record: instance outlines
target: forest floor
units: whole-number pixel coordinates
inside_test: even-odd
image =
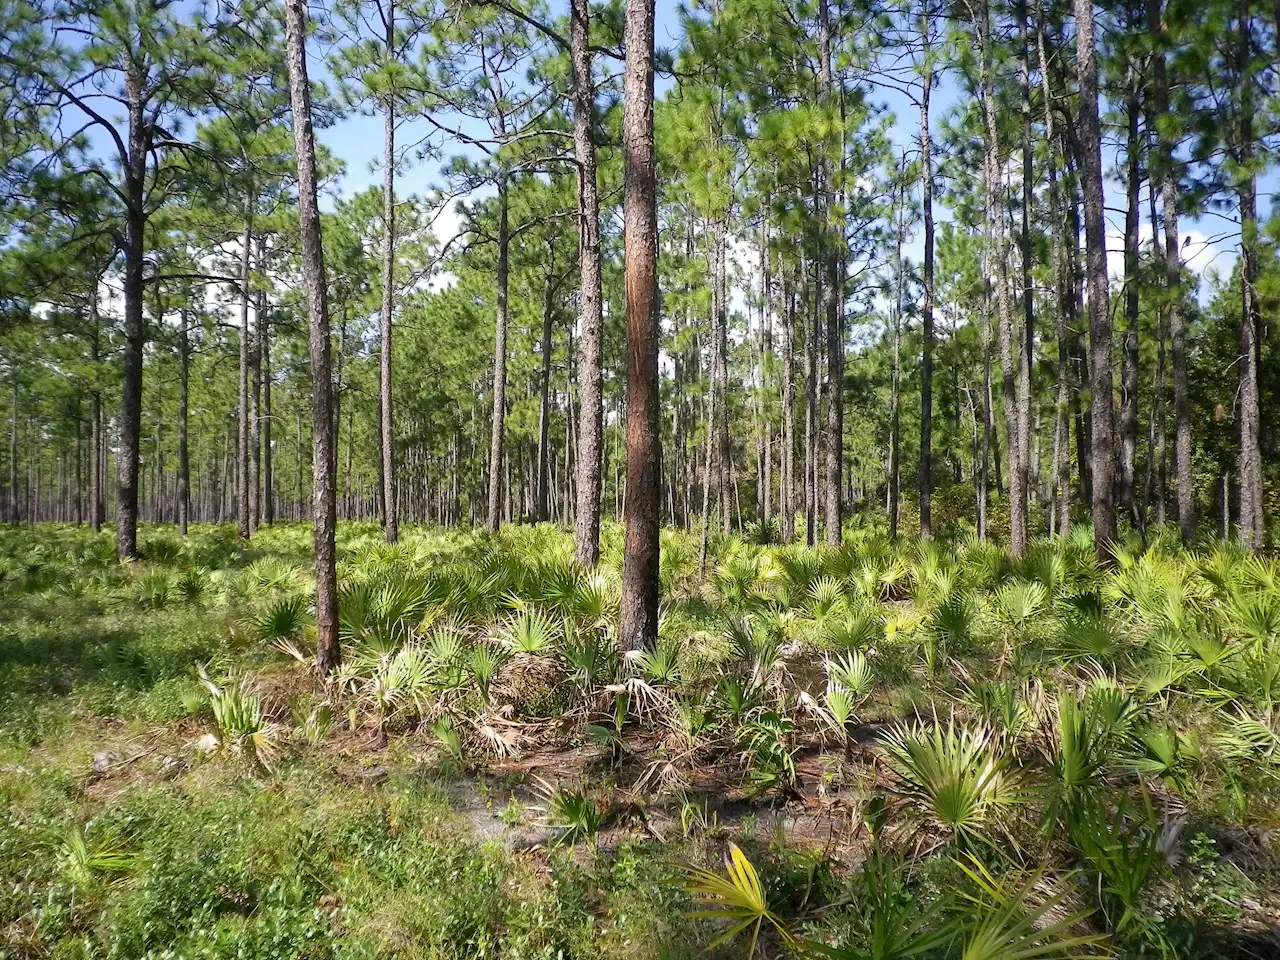
[[[609,533],[602,576],[585,579],[553,570],[569,538],[547,527],[503,536],[410,531],[402,548],[381,548],[369,526],[342,528],[344,673],[321,686],[308,665],[306,528],[264,529],[246,549],[227,530],[203,528],[183,543],[167,528],[144,531],[144,562],[116,567],[109,537],[65,526],[0,533],[0,957],[694,957],[749,912],[725,922],[696,917],[690,866],[721,872],[727,844],[737,844],[760,872],[768,905],[791,933],[864,956],[888,917],[900,931],[933,925],[941,936],[918,955],[1015,956],[971,951],[979,928],[1016,887],[1028,929],[1010,929],[1006,944],[1047,945],[1046,955],[1280,956],[1280,734],[1269,686],[1280,695],[1280,669],[1266,670],[1280,627],[1254,608],[1279,593],[1270,568],[1242,558],[1180,557],[1187,575],[1080,573],[1068,544],[1046,547],[1048,574],[959,547],[933,573],[934,553],[887,549],[876,539],[848,549],[851,566],[827,553],[717,542],[715,575],[697,580],[688,543],[671,533],[664,543],[664,623],[659,651],[623,661],[586,643],[611,644],[616,530]],[[1172,634],[1142,617],[1185,593],[1205,642],[1169,652]],[[1062,706],[1068,676],[1079,682],[1079,707],[1110,719],[1084,721],[1083,770],[1070,774],[1071,716]],[[761,950],[780,956],[792,948],[765,923]],[[748,940],[728,938],[712,955],[746,956]],[[1097,623],[1078,619],[1099,599]],[[947,795],[972,793],[956,810]]]

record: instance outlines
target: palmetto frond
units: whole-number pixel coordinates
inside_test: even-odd
[[[1020,797],[1006,757],[1001,753],[990,730],[981,726],[961,726],[953,719],[945,724],[904,726],[892,731],[883,742],[894,782],[893,791],[929,821],[963,843],[987,838],[998,812]]]
[[[726,856],[725,876],[700,868],[690,868],[685,879],[685,888],[700,907],[691,914],[695,917],[730,921],[730,927],[711,942],[708,948],[713,949],[732,940],[743,932],[750,931],[750,942],[746,957],[754,957],[761,928],[767,922],[787,944],[793,941],[793,936],[783,920],[771,909],[757,870],[737,845],[730,842]]]

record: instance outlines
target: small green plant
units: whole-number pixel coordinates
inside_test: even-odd
[[[945,831],[961,846],[989,840],[999,812],[1020,798],[1015,777],[993,734],[983,726],[961,726],[953,719],[946,724],[936,723],[930,727],[919,724],[901,727],[891,732],[883,742],[894,782],[892,790],[928,821]]]
[[[244,679],[231,677],[219,684],[210,678],[206,668],[202,666],[198,671],[200,681],[207,692],[216,730],[214,736],[218,746],[247,757],[256,768],[269,773],[280,746],[280,731],[277,725],[268,721],[263,715],[260,698]]]
[[[126,882],[137,863],[137,856],[113,833],[108,832],[90,837],[85,828],[77,825],[68,829],[62,842],[58,860],[62,874],[70,882],[82,888],[98,885],[114,886]]]
[[[331,706],[326,703],[315,705],[310,711],[304,713],[300,712],[294,713],[294,721],[300,735],[308,743],[313,746],[317,746],[324,741],[332,725],[333,719],[333,712]]]
[[[756,868],[736,844],[729,842],[725,860],[726,876],[701,868],[689,868],[682,884],[698,906],[692,913],[692,917],[730,921],[730,926],[708,945],[709,950],[729,942],[749,930],[750,940],[746,957],[755,957],[760,933],[764,924],[768,923],[788,947],[794,943],[794,937],[781,917],[771,909]]]
[[[555,786],[539,778],[537,788],[543,803],[540,808],[545,823],[557,833],[555,844],[572,846],[588,842],[595,844],[599,833],[607,819],[606,813],[598,803],[581,788],[569,789]]]
[[[1088,960],[1106,955],[1102,948],[1105,938],[1097,934],[1072,932],[1089,915],[1089,911],[1069,913],[1063,908],[1069,891],[1060,888],[1046,896],[1041,890],[1043,871],[1037,870],[1018,878],[998,878],[978,859],[971,857],[958,865],[976,887],[976,891],[962,894],[970,906],[970,917],[963,927],[962,960],[1032,960],[1043,957],[1055,957],[1064,960]]]

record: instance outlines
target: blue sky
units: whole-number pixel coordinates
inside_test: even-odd
[[[382,143],[382,121],[377,117],[353,115],[318,133],[319,139],[347,165],[344,176],[335,184],[335,192],[346,196],[382,181],[376,165],[380,162]],[[1181,228],[1184,258],[1198,274],[1215,273],[1225,277],[1230,273],[1238,240],[1238,228],[1228,214],[1209,214],[1197,219],[1184,218]],[[913,144],[918,129],[915,109],[903,96],[877,87],[872,98],[887,105],[896,118],[892,136],[899,146]],[[1120,185],[1111,179],[1107,186],[1108,253],[1112,274],[1120,272],[1124,198]],[[400,175],[400,191],[424,195],[441,184],[439,159],[423,161],[407,166]],[[659,47],[677,45],[681,35],[675,0],[658,0],[656,40]],[[943,74],[935,97],[935,119],[954,106],[962,92],[954,75]],[[1260,212],[1265,218],[1271,206],[1271,197],[1277,186],[1274,172],[1260,183]],[[456,217],[446,213],[436,224],[440,240],[448,239],[456,230]],[[905,249],[908,258],[919,260],[921,239],[917,231]],[[423,135],[426,129],[410,126],[401,130],[401,143]],[[1104,164],[1111,168],[1120,157],[1115,144],[1105,147]],[[322,51],[312,50],[313,74],[324,77]],[[1144,211],[1142,228],[1144,240],[1149,240],[1150,228]],[[659,95],[672,81],[659,78]],[[461,152],[461,148],[447,143],[444,152]],[[947,219],[948,211],[943,206],[938,209],[939,219]],[[552,8],[558,13],[565,4],[559,1]],[[1202,298],[1208,294],[1208,284],[1203,285]]]

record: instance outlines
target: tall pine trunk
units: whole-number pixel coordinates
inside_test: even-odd
[[[395,543],[398,538],[396,490],[395,437],[392,398],[392,317],[394,302],[395,216],[395,114],[393,93],[388,92],[384,104],[383,193],[383,234],[382,239],[379,377],[380,425],[380,451],[384,535],[387,543]],[[389,63],[395,57],[395,0],[385,0],[385,57]]]
[[[594,89],[589,38],[590,20],[590,0],[570,0],[570,46],[572,78],[574,151],[577,163],[580,266],[579,317],[580,329],[579,414],[575,524],[576,542],[575,556],[578,562],[591,567],[598,563],[601,489],[601,462],[603,423],[602,362],[603,332],[599,204],[594,133]]]
[[[659,587],[660,435],[658,350],[660,336],[657,273],[658,239],[656,175],[654,132],[654,0],[627,0],[623,113],[625,294],[627,323],[627,411],[625,515],[626,529],[623,564],[620,639],[624,650],[650,647],[657,639]]]
[[[249,379],[251,330],[249,317],[250,281],[252,236],[252,215],[247,208],[241,239],[241,251],[239,305],[239,357],[237,397],[237,440],[236,457],[237,469],[236,506],[237,534],[243,540],[248,540],[251,534],[249,448],[250,440],[249,415]]]
[[[503,171],[498,180],[497,295],[493,369],[491,433],[490,437],[487,512],[487,528],[490,533],[496,533],[502,520],[502,499],[504,466],[506,366],[508,321],[509,245],[510,236],[508,210],[508,175]]]
[[[535,521],[545,522],[550,519],[549,497],[551,460],[550,445],[552,342],[552,331],[554,311],[554,249],[549,242],[544,296],[541,338],[540,403],[535,496]]]
[[[1168,110],[1168,85],[1165,48],[1169,45],[1168,29],[1162,15],[1161,0],[1147,0],[1148,31],[1160,42],[1153,60],[1152,109],[1157,135],[1158,154],[1152,172],[1159,177],[1164,235],[1165,308],[1167,317],[1172,371],[1175,430],[1174,451],[1174,482],[1179,528],[1184,544],[1190,545],[1196,537],[1196,524],[1190,410],[1189,368],[1183,311],[1177,203],[1179,190],[1174,158],[1174,144],[1162,120]]]
[[[284,0],[290,88],[297,169],[302,272],[307,301],[313,425],[313,529],[316,587],[317,670],[326,678],[342,661],[337,626],[337,586],[335,539],[336,517],[336,488],[334,426],[331,391],[329,325],[320,215],[318,210],[314,138],[305,49],[305,0]]]
[[[1032,157],[1028,13],[1026,0],[1018,0],[1019,58],[1019,95],[1021,114],[1021,168],[1019,253],[1020,257],[1020,279],[1023,320],[1016,387],[1016,415],[1018,452],[1016,476],[1011,476],[1011,504],[1016,502],[1021,518],[1021,550],[1025,551],[1029,528],[1032,453],[1031,394],[1034,363],[1035,317],[1033,270],[1033,252],[1031,227],[1034,186]]]
[[[1239,169],[1237,191],[1241,229],[1241,305],[1238,474],[1239,532],[1241,544],[1246,550],[1261,550],[1264,539],[1261,453],[1259,441],[1260,419],[1258,373],[1260,320],[1258,307],[1257,210],[1257,180],[1252,168],[1254,149],[1254,110],[1252,57],[1252,20],[1249,0],[1237,0],[1237,34],[1236,43],[1238,104],[1237,161]]]
[[[843,343],[843,284],[840,255],[844,232],[835,221],[835,177],[839,164],[827,155],[822,162],[820,175],[822,216],[826,219],[824,234],[825,279],[823,284],[826,332],[828,397],[827,401],[825,467],[826,481],[824,518],[827,544],[838,545],[842,538],[843,389],[844,348]],[[831,43],[832,39],[828,0],[819,0],[819,96],[827,110],[834,110]],[[842,143],[837,142],[823,145],[843,149]]]
[[[122,560],[137,559],[138,491],[145,332],[143,305],[145,242],[146,166],[149,141],[142,99],[142,79],[133,60],[129,60],[126,75],[126,94],[129,120],[126,183],[126,223],[122,285],[124,298],[120,430],[117,460],[116,523],[117,557]]]
[[[1140,130],[1141,89],[1137,66],[1130,63],[1125,107],[1127,123],[1126,156],[1126,207],[1123,244],[1124,264],[1124,284],[1123,307],[1125,326],[1122,342],[1120,435],[1121,446],[1119,491],[1121,503],[1134,527],[1146,526],[1139,514],[1135,493],[1138,428],[1139,352],[1139,233],[1142,167],[1141,163]]]
[[[189,393],[189,371],[190,349],[188,308],[184,305],[180,318],[179,341],[179,380],[178,439],[177,514],[180,535],[187,536],[190,510],[190,474],[188,441]]]
[[[927,538],[932,536],[932,459],[933,409],[934,289],[935,229],[933,209],[934,180],[930,118],[931,95],[934,84],[931,44],[933,26],[931,0],[924,0],[921,16],[924,68],[921,97],[919,142],[922,168],[923,259],[921,301],[921,330],[922,336],[920,386],[921,418],[918,489],[920,537]]]
[[[1105,223],[1097,71],[1092,0],[1075,0],[1077,61],[1080,79],[1080,172],[1085,214],[1086,264],[1090,339],[1090,360],[1092,495],[1092,512],[1096,553],[1100,561],[1110,561],[1111,545],[1116,536],[1116,516],[1114,500],[1113,388],[1111,364],[1111,328],[1105,242]]]

